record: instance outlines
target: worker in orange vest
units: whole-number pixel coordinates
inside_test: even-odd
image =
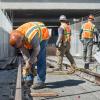
[[[90,63],[92,60],[92,52],[93,44],[93,40],[95,37],[96,35],[97,37],[97,34],[95,26],[93,23],[94,19],[94,16],[93,15],[89,15],[88,20],[87,22],[83,24],[81,28],[79,37],[81,41],[83,44],[83,58],[84,62]]]
[[[62,70],[63,69],[62,66],[63,58],[65,54],[66,56],[67,57],[71,64],[71,68],[70,72],[67,73],[73,73],[75,70],[76,64],[70,52],[70,48],[71,34],[71,29],[69,23],[69,22],[66,17],[65,15],[61,15],[59,19],[59,20],[61,24],[59,28],[58,29],[58,38],[56,43],[57,53],[56,51],[57,59],[57,63],[58,69],[56,70]]]
[[[46,72],[46,51],[47,41],[49,38],[49,33],[47,27],[41,22],[30,22],[26,23],[20,26],[15,30],[13,30],[10,34],[10,39],[9,41],[11,46],[15,47],[20,49],[21,52],[26,64],[25,65],[23,72],[24,80],[29,82],[31,81],[32,83],[34,76],[32,76],[32,68],[34,68],[36,63],[37,63],[37,82],[34,84],[33,84],[32,88],[36,89],[41,88],[43,88],[45,86]],[[28,70],[28,74],[27,72]],[[25,75],[26,73],[26,77]]]

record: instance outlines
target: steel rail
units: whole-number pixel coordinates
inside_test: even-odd
[[[88,70],[84,69],[79,69],[76,74],[77,75],[80,77],[81,77],[87,80],[95,83],[99,85],[100,85],[100,74],[92,72]]]
[[[19,63],[18,67],[18,71],[17,78],[16,87],[15,96],[15,100],[22,100],[22,90],[21,77],[21,59],[22,58],[18,57],[18,65]]]
[[[100,85],[100,74],[99,74],[95,72],[90,71],[92,70],[81,68],[76,68],[76,73],[74,73],[78,76],[83,78],[87,80],[95,83],[99,85]],[[57,61],[50,59],[48,59],[46,60],[51,61],[47,63],[49,63],[49,65],[53,66],[57,64],[55,64],[54,63],[57,63],[55,62]],[[65,71],[60,71],[62,72],[59,71],[57,72],[55,73],[59,74],[67,74],[67,72]],[[63,61],[63,65],[66,65],[65,61],[64,63]],[[48,72],[50,73],[54,73],[56,72]],[[53,62],[53,65],[52,63],[51,62]],[[73,73],[72,72],[72,74],[73,74]]]

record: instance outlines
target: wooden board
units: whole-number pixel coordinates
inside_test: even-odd
[[[58,93],[54,92],[37,92],[33,93],[30,93],[31,96],[36,97],[51,97],[58,96]]]

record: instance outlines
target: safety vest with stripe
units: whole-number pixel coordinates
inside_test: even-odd
[[[47,40],[49,38],[49,34],[48,30],[44,24],[40,22],[28,22],[30,23],[26,23],[19,27],[17,30],[19,30],[24,37],[24,41],[22,42],[24,42],[24,46],[28,49],[31,49],[32,48],[30,43],[31,43],[32,40],[37,34],[38,38],[36,39],[40,39],[40,43],[42,40]]]
[[[61,26],[60,27],[64,29],[64,33],[63,40],[65,42],[67,42],[68,39],[71,35],[71,30],[70,25],[65,24],[61,24]]]
[[[94,36],[94,32],[93,34],[95,26],[96,25],[92,24],[89,20],[87,23],[83,24],[82,29],[83,30],[82,34],[82,38],[93,38]]]

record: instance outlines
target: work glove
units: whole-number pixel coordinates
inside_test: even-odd
[[[23,65],[22,71],[22,75],[25,82],[26,78],[28,78],[27,81],[30,77],[31,78],[32,73],[31,68],[31,64],[29,64],[28,60],[24,66]]]
[[[33,76],[36,76],[37,74],[37,69],[35,69],[35,67],[31,69]]]
[[[81,43],[84,43],[84,39],[80,39]]]
[[[25,67],[22,68],[22,73],[23,77],[25,77],[29,75],[31,70],[29,68],[25,69],[27,68]]]
[[[79,40],[83,39],[82,38],[80,34],[79,36]]]
[[[58,44],[59,44],[57,41],[55,45],[57,49],[58,48]]]
[[[61,47],[61,43],[56,43],[56,48],[60,48]]]
[[[29,62],[30,61],[26,61],[25,65],[23,66],[23,70],[25,74],[30,73],[31,69],[31,65],[32,66]]]
[[[57,49],[58,47],[57,43],[56,45],[55,45]]]
[[[26,61],[26,63],[24,67],[27,69],[29,69],[33,66],[32,65],[29,61]]]

